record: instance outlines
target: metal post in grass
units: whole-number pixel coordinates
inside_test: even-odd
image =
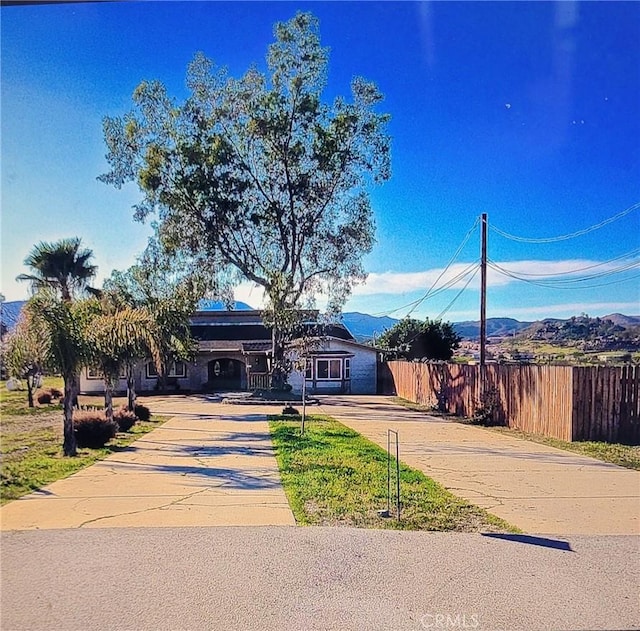
[[[305,430],[306,412],[306,380],[307,360],[308,359],[304,358],[302,369],[302,406],[301,429],[301,435],[304,435]]]
[[[396,498],[397,520],[399,521],[401,517],[400,482],[399,440],[399,435],[397,431],[388,429],[387,440],[387,450],[388,454],[387,465],[387,470],[388,474],[387,479],[388,492],[387,497],[387,515],[390,516],[391,506],[391,435],[393,434],[395,438],[396,458]]]

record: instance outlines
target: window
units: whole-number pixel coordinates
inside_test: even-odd
[[[316,378],[319,380],[339,380],[342,376],[342,359],[316,359]]]
[[[351,375],[350,374],[350,358],[345,358],[344,363],[344,378],[346,379],[350,379]]]
[[[88,367],[86,370],[86,375],[88,380],[94,380],[103,379],[102,373],[97,369],[93,367]],[[127,377],[123,367],[120,373],[119,379],[123,379]]]
[[[187,373],[186,368],[186,364],[183,362],[175,362],[171,364],[168,374],[168,377],[179,378],[185,378]],[[159,374],[154,363],[149,361],[146,365],[146,378],[148,379],[155,378],[159,376]]]

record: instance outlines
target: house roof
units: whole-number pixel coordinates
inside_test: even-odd
[[[245,310],[241,311],[197,312],[191,317],[191,335],[198,341],[200,350],[209,349],[214,351],[214,345],[203,346],[204,342],[226,341],[231,342],[269,342],[269,349],[272,337],[271,329],[262,323],[262,312]],[[344,325],[337,323],[333,323],[326,325],[318,324],[312,320],[304,324],[312,334],[316,334],[314,328],[320,326],[322,337],[330,337],[355,343],[355,339]],[[312,314],[315,319],[318,314]]]

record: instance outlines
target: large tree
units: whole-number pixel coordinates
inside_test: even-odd
[[[405,318],[383,333],[378,342],[378,346],[383,349],[387,349],[390,356],[409,360],[429,359],[440,360],[450,360],[454,352],[459,346],[460,340],[451,323],[427,318],[424,322],[410,318]]]
[[[97,269],[91,262],[93,255],[91,250],[82,247],[81,239],[76,236],[51,243],[47,242],[42,242],[36,245],[25,259],[24,264],[31,268],[31,273],[18,275],[17,280],[30,282],[34,293],[43,288],[50,288],[57,292],[63,300],[68,301],[86,291],[92,291],[88,284],[95,277]]]
[[[8,374],[12,377],[26,381],[27,389],[28,407],[34,407],[34,394],[38,387],[46,362],[46,351],[42,340],[46,333],[41,325],[33,319],[28,312],[22,312],[15,327],[3,342],[3,358]]]
[[[389,115],[375,112],[383,97],[376,85],[356,76],[351,83],[351,101],[338,97],[330,105],[322,101],[328,63],[328,49],[321,47],[316,17],[300,12],[291,21],[275,24],[275,41],[268,49],[266,75],[253,66],[239,79],[231,78],[202,54],[197,54],[187,71],[188,98],[181,105],[169,96],[162,82],[143,81],[134,92],[135,108],[123,117],[105,118],[104,130],[111,170],[100,179],[117,187],[136,180],[144,196],[134,213],[140,221],[158,210],[160,235],[167,248],[186,252],[228,286],[246,279],[264,288],[273,331],[276,368],[284,353],[286,333],[295,311],[313,305],[317,294],[326,294],[329,311],[339,311],[355,283],[365,280],[362,257],[374,244],[374,223],[367,190],[373,184],[390,178],[389,138],[385,130]]]

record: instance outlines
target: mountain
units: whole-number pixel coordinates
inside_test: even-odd
[[[487,337],[502,337],[514,334],[530,326],[533,322],[521,322],[515,319],[509,318],[488,318],[486,323]],[[454,330],[464,339],[475,339],[480,337],[480,321],[462,321],[464,322],[453,323]]]
[[[365,341],[370,340],[382,334],[385,330],[390,328],[396,324],[399,320],[386,316],[378,317],[356,312],[346,312],[342,314],[342,322],[358,341]]]
[[[603,320],[611,320],[615,324],[626,328],[636,326],[640,326],[640,316],[630,316],[618,313],[614,313],[600,318]]]

